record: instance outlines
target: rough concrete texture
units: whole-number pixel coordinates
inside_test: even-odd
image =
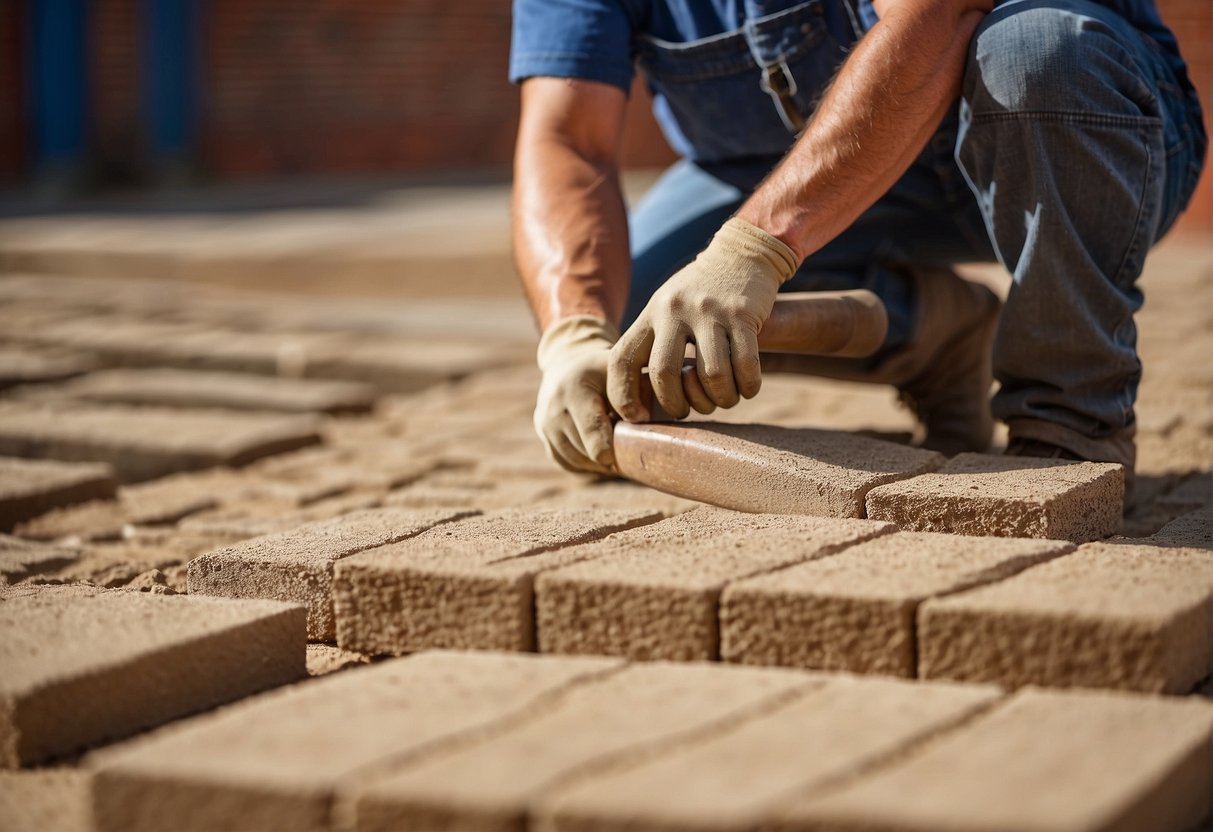
[[[108,462],[123,482],[136,482],[177,472],[224,465],[240,465],[267,456],[320,442],[316,424],[310,417],[213,411],[184,411],[161,409],[81,405],[45,406],[11,405],[0,408],[0,454],[46,457],[68,461]]]
[[[1074,554],[1031,568],[1005,581],[925,603],[918,614],[920,673],[924,677],[996,682],[1007,686],[1040,685],[1118,688],[1151,692],[1186,693],[1213,671],[1213,554],[1194,550],[1168,550],[1149,546],[1098,543],[1085,545]]]
[[[383,497],[379,494],[372,492],[341,495],[313,503],[301,509],[288,501],[269,499],[251,499],[238,504],[202,513],[185,519],[180,525],[182,531],[198,534],[218,536],[232,540],[244,540],[249,538],[291,531],[301,525],[340,517],[353,512],[380,507]]]
[[[721,598],[721,654],[725,660],[752,664],[779,665],[914,677],[916,670],[916,610],[926,599],[1007,578],[1025,568],[1073,550],[1072,543],[1052,541],[967,537],[927,533],[899,533],[880,537],[833,555],[730,584]]]
[[[607,659],[538,657],[521,655],[428,653],[347,671],[236,705],[95,756],[94,816],[98,832],[152,832],[226,829],[232,832],[328,832],[332,829],[331,804],[340,786],[357,783],[374,770],[436,752],[546,709],[562,690],[621,667]]]
[[[749,514],[718,509],[699,509],[624,535],[617,535],[583,547],[586,558],[569,566],[541,574],[536,582],[536,610],[539,648],[542,652],[617,655],[633,659],[712,660],[719,656],[718,606],[721,592],[728,583],[788,565],[829,555],[868,539],[895,531],[892,525],[862,520]]]
[[[0,531],[10,531],[19,523],[55,508],[89,500],[110,498],[116,493],[117,486],[112,469],[107,465],[91,463],[69,463],[46,460],[32,460],[0,456]]]
[[[345,798],[353,804],[358,832],[386,832],[399,829],[442,829],[448,832],[525,828],[530,804],[552,788],[630,759],[645,759],[681,741],[724,729],[733,723],[776,706],[780,701],[813,684],[808,676],[765,669],[738,669],[723,673],[714,665],[658,664],[632,666],[593,685],[573,689],[533,717],[483,741],[428,758],[381,777],[358,783]]]
[[[559,493],[562,485],[552,478],[530,479],[492,480],[472,475],[428,478],[388,493],[383,500],[385,505],[415,508],[476,508],[488,511],[520,506],[530,506]]]
[[[37,543],[6,535],[0,533],[0,586],[17,582],[30,575],[59,568],[79,559],[79,550]]]
[[[240,602],[105,590],[82,586],[12,588],[0,594],[0,663],[5,672],[0,675],[0,765],[11,767],[44,761],[291,681],[304,677],[304,612],[300,607],[272,602]]]
[[[333,566],[336,561],[359,552],[410,538],[436,526],[468,516],[470,512],[443,510],[373,509],[352,513],[336,519],[302,525],[292,530],[249,540],[199,556],[189,563],[189,593],[243,598],[261,598],[289,601],[307,606],[307,638],[316,641],[332,641],[335,636],[333,605]]]
[[[332,380],[277,378],[241,373],[187,371],[161,368],[157,369],[119,369],[96,372],[62,387],[59,392],[71,398],[102,403],[175,407],[193,407],[297,413],[353,413],[370,411],[376,394],[370,386],[356,382]]]
[[[661,519],[660,514],[647,510],[530,511],[513,508],[433,529],[412,539],[340,560],[335,570],[334,593],[338,645],[368,654],[396,654],[434,648],[527,650],[534,647],[533,578],[541,570],[565,563],[559,550]]]
[[[536,809],[537,826],[557,832],[627,832],[641,828],[678,832],[758,829],[790,795],[803,794],[859,772],[877,761],[902,752],[908,745],[949,727],[994,702],[1000,696],[995,689],[976,686],[927,685],[889,679],[836,676],[818,678],[819,684],[799,696],[735,726],[684,742],[660,755],[649,755],[552,790]]]
[[[768,828],[784,830],[862,830],[866,832],[938,832],[942,830],[1031,830],[1035,832],[1147,832],[1185,832],[1210,815],[1213,793],[1213,704],[1194,700],[1168,700],[1102,692],[1069,692],[1025,690],[978,718],[828,793],[804,797]]]
[[[88,772],[72,768],[49,768],[29,771],[0,771],[0,828],[8,832],[93,832],[89,802],[90,776]]]
[[[1185,514],[1169,523],[1146,540],[1152,545],[1213,550],[1213,505]]]
[[[754,512],[864,518],[865,497],[873,487],[937,469],[946,461],[941,454],[839,431],[793,429],[761,424],[675,424],[627,425],[621,422],[616,431],[616,459],[623,475],[661,490],[724,507]]]
[[[1124,472],[1120,466],[1106,463],[1074,462],[965,453],[956,456],[939,471],[872,490],[867,497],[867,516],[895,523],[905,530],[945,532],[956,534],[1059,539],[1083,542],[1106,537],[1120,530],[1124,492]]]

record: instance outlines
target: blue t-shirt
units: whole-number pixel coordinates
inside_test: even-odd
[[[638,64],[654,96],[654,113],[672,147],[683,156],[702,163],[771,160],[785,153],[853,44],[877,19],[869,0],[514,0],[510,79],[514,82],[537,76],[576,78],[611,84],[628,91]],[[1173,35],[1161,22],[1152,0],[1100,0],[1101,5],[1115,10],[1173,54],[1177,74],[1186,82],[1186,73]]]

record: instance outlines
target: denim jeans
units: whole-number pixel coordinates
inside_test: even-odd
[[[1012,0],[988,14],[972,39],[959,106],[943,123],[906,175],[843,234],[806,260],[785,291],[868,287],[882,297],[890,313],[890,333],[882,355],[913,344],[914,302],[906,268],[998,259],[1014,277],[994,344],[994,369],[1001,386],[993,402],[994,415],[1032,435],[1084,452],[1084,443],[1124,435],[1134,427],[1133,406],[1141,373],[1133,315],[1143,301],[1137,285],[1147,251],[1165,233],[1190,198],[1203,163],[1206,143],[1198,101],[1163,50],[1119,15],[1089,0]],[[754,162],[698,164],[683,160],[667,171],[630,216],[633,278],[624,324],[630,323],[661,283],[702,249],[716,229],[738,208],[770,165]]]

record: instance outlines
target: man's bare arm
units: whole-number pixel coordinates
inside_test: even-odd
[[[886,0],[875,4],[881,18],[854,50],[818,107],[815,116],[788,156],[738,212],[738,216],[781,239],[803,260],[847,228],[897,181],[918,155],[958,95],[969,43],[976,27],[992,6],[991,0]]]
[[[641,398],[640,371],[647,365],[656,399],[667,412],[680,418],[692,407],[679,380],[686,344],[696,343],[698,380],[714,404],[727,407],[758,392],[761,379],[756,335],[769,316],[778,287],[795,273],[798,263],[841,233],[897,181],[922,149],[959,93],[969,41],[992,0],[877,0],[882,19],[857,45],[789,154],[696,259],[660,287],[637,320],[612,349],[608,371],[607,393],[614,410],[629,421],[647,421],[651,412]]]
[[[513,238],[515,258],[529,301],[542,331],[559,319],[579,314],[601,317],[617,327],[626,301],[630,272],[626,210],[619,183],[618,164],[626,97],[617,87],[595,82],[533,77],[522,84],[522,112],[515,157],[513,211]]]

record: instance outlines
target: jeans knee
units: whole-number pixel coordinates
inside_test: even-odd
[[[1045,112],[1141,115],[1154,97],[1124,39],[1136,33],[1121,31],[1129,25],[1108,12],[1082,0],[1028,0],[995,9],[980,25],[972,40],[964,83],[964,96],[975,112]]]

